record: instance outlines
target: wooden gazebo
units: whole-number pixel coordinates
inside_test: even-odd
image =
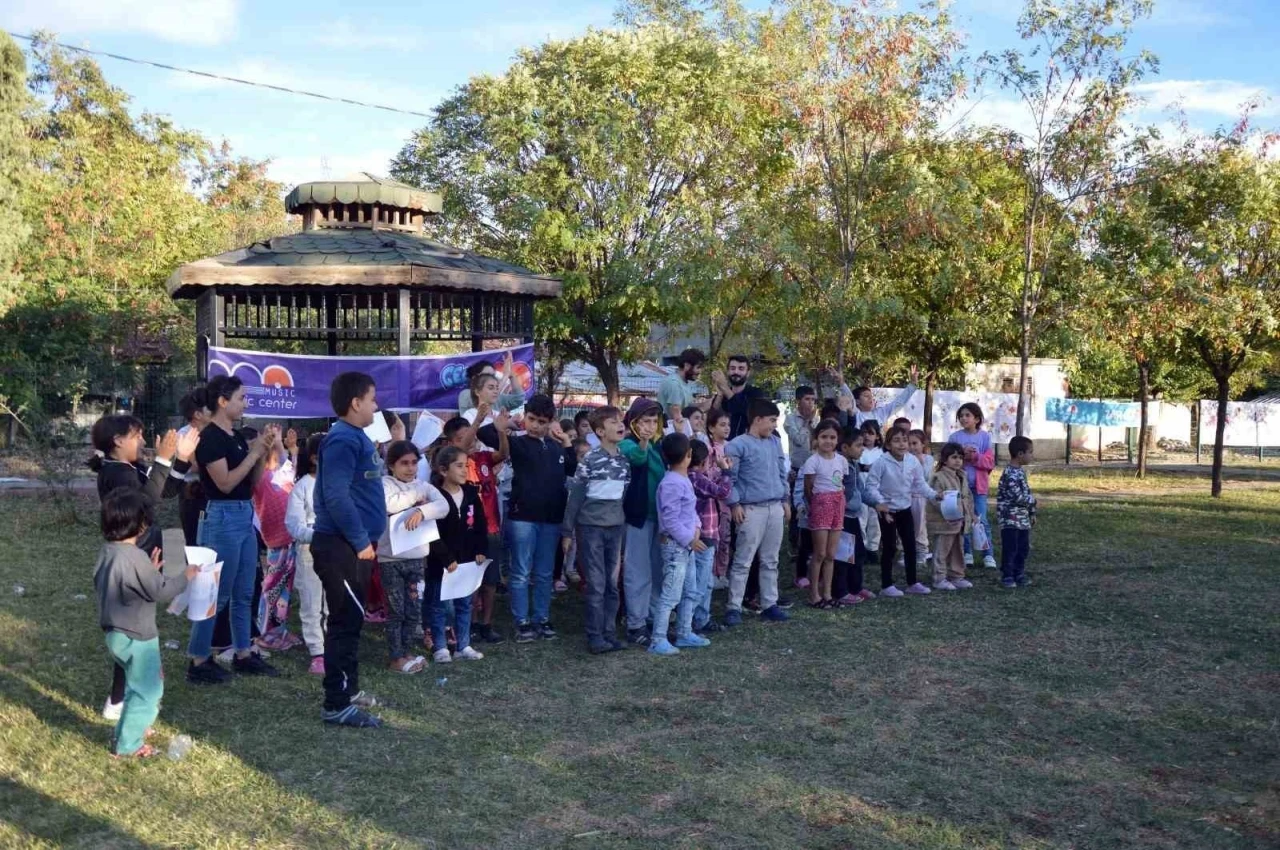
[[[534,303],[560,294],[560,282],[510,264],[444,245],[421,234],[424,223],[441,212],[441,195],[362,173],[342,181],[306,183],[295,187],[286,198],[287,211],[301,215],[302,231],[180,266],[170,277],[167,288],[172,298],[196,300],[199,379],[205,380],[207,346],[223,347],[231,340],[325,340],[328,354],[337,355],[348,341],[385,341],[388,354],[411,355],[415,341],[453,341],[482,352],[486,340],[533,341]]]

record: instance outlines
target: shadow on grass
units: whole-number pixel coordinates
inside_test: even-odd
[[[149,848],[158,847],[120,829],[107,819],[85,813],[68,804],[0,775],[0,806],[7,824],[25,833],[24,838],[43,840],[56,847],[71,848],[93,848],[97,850],[122,850],[126,848]]]

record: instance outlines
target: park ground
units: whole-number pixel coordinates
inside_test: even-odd
[[[157,731],[160,745],[179,732],[197,740],[185,760],[118,763],[107,756],[109,726],[97,717],[109,675],[92,599],[91,569],[97,545],[92,494],[0,493],[0,847],[855,848],[1271,848],[1280,845],[1280,586],[1280,481],[1231,482],[1222,500],[1208,498],[1206,481],[1159,475],[1145,482],[1103,471],[1034,473],[1044,510],[1033,543],[1032,588],[1000,591],[992,571],[978,571],[978,588],[962,595],[878,601],[840,612],[797,611],[788,625],[749,623],[705,649],[662,661],[635,651],[592,659],[583,650],[576,599],[563,594],[554,603],[559,642],[496,647],[483,662],[397,678],[380,669],[385,646],[376,627],[364,642],[365,686],[385,698],[388,727],[378,731],[328,730],[318,722],[319,683],[306,674],[303,657],[276,657],[284,677],[198,692],[183,683],[181,652],[165,651],[170,683]],[[184,639],[180,622],[163,614],[162,638]]]

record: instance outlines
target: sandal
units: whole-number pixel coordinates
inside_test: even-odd
[[[816,601],[807,601],[806,604],[808,608],[819,610],[823,609],[827,607],[824,600],[820,600]]]
[[[160,755],[160,751],[151,745],[144,743],[139,749],[130,754],[126,754],[112,753],[112,759],[144,759],[156,757]]]
[[[393,672],[404,674],[414,674],[422,671],[425,665],[425,659],[421,656],[416,656],[412,657],[404,657],[393,662],[389,665],[389,669]]]

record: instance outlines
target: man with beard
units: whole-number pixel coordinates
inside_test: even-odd
[[[735,354],[728,357],[727,374],[718,370],[711,375],[717,391],[711,406],[721,409],[730,417],[730,440],[746,433],[750,424],[748,410],[753,400],[769,398],[764,391],[750,384],[751,365],[747,355]],[[759,613],[759,554],[752,562],[746,587],[743,605],[744,610]],[[780,608],[790,609],[794,603],[789,599],[779,595],[777,603]],[[736,523],[732,526],[731,537],[736,549],[737,527]]]
[[[688,348],[679,355],[676,371],[663,379],[658,388],[657,400],[675,432],[692,436],[691,430],[687,432],[683,412],[685,408],[695,405],[695,390],[706,356],[700,349]],[[705,405],[696,405],[704,409]]]
[[[712,375],[718,391],[713,406],[718,407],[726,412],[730,418],[730,436],[731,440],[746,432],[749,425],[747,414],[748,407],[754,399],[766,397],[764,392],[749,383],[751,367],[747,356],[739,354],[729,356],[726,373],[717,371]]]

